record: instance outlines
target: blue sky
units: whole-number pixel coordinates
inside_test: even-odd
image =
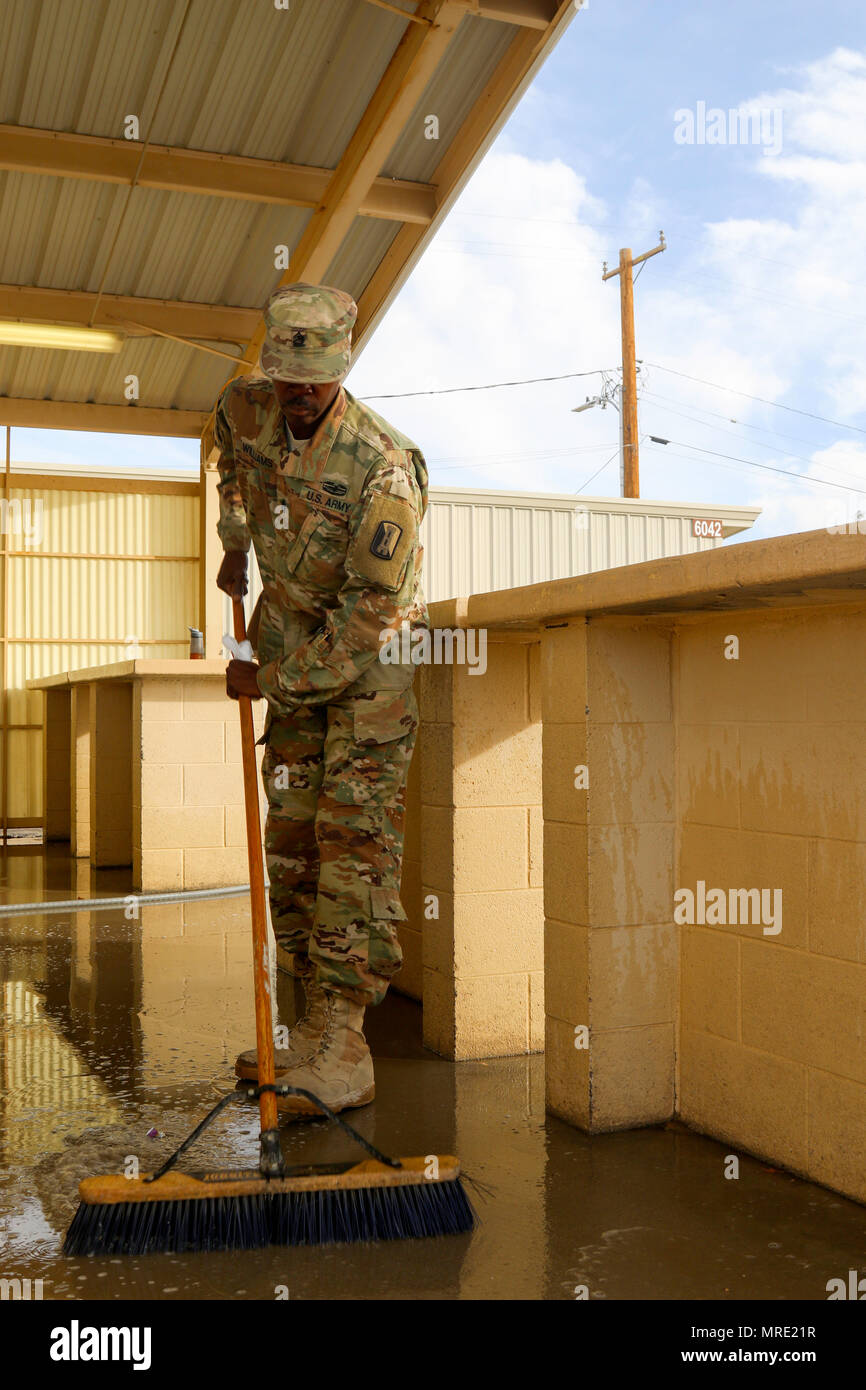
[[[619,367],[619,282],[601,283],[601,261],[616,262],[620,245],[649,250],[663,227],[669,248],[643,268],[635,289],[638,355],[641,359],[641,493],[647,497],[761,506],[754,536],[806,529],[866,512],[866,369],[862,366],[866,281],[860,255],[866,218],[866,9],[843,0],[814,4],[776,0],[588,0],[506,127],[351,373],[349,387],[363,397]],[[617,418],[613,409],[571,415],[571,408],[599,387],[600,377],[477,393],[370,402],[420,443],[430,462],[433,484],[609,495],[618,493]],[[159,466],[198,457],[195,442],[60,436],[55,432],[15,431],[15,457],[121,457]],[[748,143],[676,143],[677,111],[697,112],[699,102],[709,109],[762,108],[782,134],[777,154]],[[721,390],[721,385],[830,419],[830,424]],[[649,433],[672,440],[666,448],[649,443]]]

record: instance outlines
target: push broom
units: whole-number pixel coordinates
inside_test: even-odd
[[[248,696],[239,698],[250,886],[259,1085],[226,1095],[155,1174],[133,1178],[115,1175],[83,1179],[79,1187],[80,1203],[65,1239],[65,1255],[130,1255],[258,1248],[269,1244],[309,1245],[455,1234],[471,1230],[476,1217],[461,1180],[458,1160],[446,1155],[392,1159],[380,1152],[308,1090],[275,1083],[273,1034],[262,845],[252,704]],[[186,1172],[172,1171],[176,1161],[226,1106],[240,1097],[257,1098],[261,1110],[260,1160],[258,1169]],[[342,1128],[369,1154],[367,1159],[339,1164],[286,1166],[279,1142],[277,1099],[281,1095],[303,1096]],[[233,599],[235,640],[246,640],[242,599]]]

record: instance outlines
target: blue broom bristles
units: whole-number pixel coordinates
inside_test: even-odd
[[[255,1249],[270,1245],[302,1246],[422,1238],[467,1232],[475,1226],[477,1216],[459,1178],[447,1181],[341,1190],[337,1188],[172,1201],[151,1201],[109,1204],[80,1204],[67,1234],[62,1253],[69,1255],[131,1255]]]

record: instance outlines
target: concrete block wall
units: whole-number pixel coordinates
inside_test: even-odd
[[[133,750],[132,811],[133,874],[136,887],[151,891],[225,886],[248,881],[239,721],[236,703],[227,700],[221,680],[141,678],[134,681],[132,727],[141,731],[140,744]],[[255,732],[261,733],[264,717],[264,701],[254,704]],[[259,780],[262,826],[266,815],[266,800]],[[256,752],[260,767],[262,748]]]
[[[866,965],[866,744],[863,733],[866,662],[866,611],[848,608],[731,614],[678,625],[678,785],[681,825],[677,886],[781,889],[781,931],[765,931],[765,922],[682,925],[682,952],[679,1111],[686,1123],[866,1201]],[[738,638],[738,659],[725,659],[726,640]]]
[[[91,759],[90,736],[90,707],[91,689],[89,685],[77,685],[70,688],[70,826],[71,853],[74,858],[88,857],[90,853],[90,765]],[[63,708],[48,707],[45,715],[58,714],[63,718]]]
[[[409,944],[409,989],[423,992],[425,1043],[442,1055],[460,1059],[543,1050],[543,928],[541,858],[540,691],[537,640],[489,635],[486,673],[473,675],[466,666],[428,665],[419,672],[421,735],[413,766],[402,893],[409,919],[403,940]]]
[[[46,737],[43,760],[43,824],[45,841],[70,840],[71,757],[72,753],[70,718],[70,689],[48,689],[44,692]]]
[[[675,835],[674,808],[674,737],[669,628],[643,619],[611,619],[552,626],[542,633],[545,982],[547,1005],[547,1103],[549,1111],[587,1130],[611,1130],[668,1119],[674,1108],[677,948],[672,902]]]
[[[94,682],[90,692],[89,712],[90,722],[90,859],[94,868],[129,865],[132,855],[132,810],[130,796],[132,776],[132,689],[127,683]]]

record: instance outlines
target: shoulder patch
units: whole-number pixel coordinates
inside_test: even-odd
[[[417,533],[417,522],[415,510],[410,501],[393,495],[376,493],[367,508],[358,531],[348,550],[347,562],[357,574],[375,584],[394,591],[400,588],[407,560],[414,546]]]

